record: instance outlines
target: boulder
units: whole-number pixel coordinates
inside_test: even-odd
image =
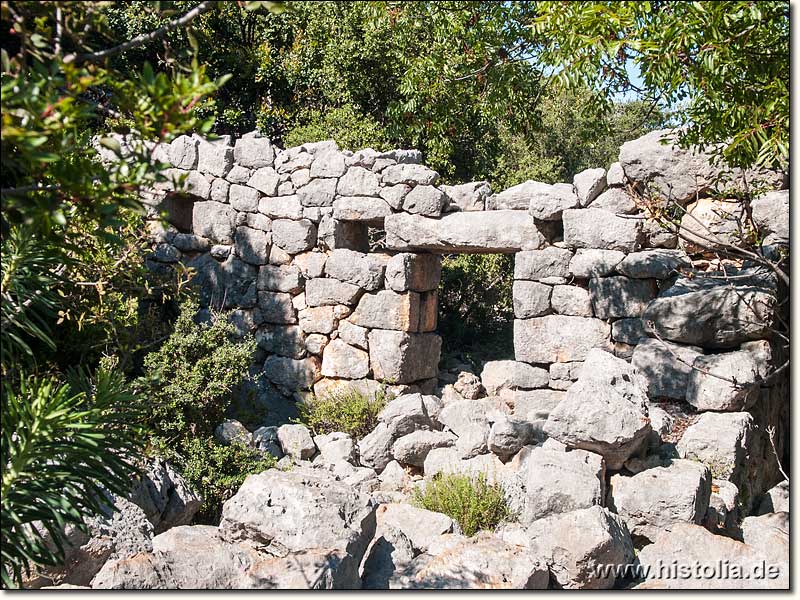
[[[645,441],[651,429],[648,418],[647,399],[643,383],[629,364],[599,349],[589,351],[578,381],[569,388],[564,398],[550,414],[544,429],[546,434],[555,438],[570,447],[593,451],[603,456],[609,469],[619,470],[627,459],[637,451]]]
[[[288,196],[274,197],[262,197],[258,203],[258,211],[263,214],[273,219],[287,219],[298,220],[302,218],[303,214],[303,207],[297,194]]]
[[[522,448],[533,441],[533,430],[529,422],[506,415],[499,415],[491,425],[487,443],[489,450],[500,457],[503,460],[508,460]]]
[[[259,347],[264,350],[271,353],[296,359],[304,358],[305,350],[305,336],[301,328],[295,325],[276,325],[264,324],[256,332],[255,336]]]
[[[349,321],[365,328],[415,332],[429,330],[433,327],[423,327],[431,323],[421,323],[421,307],[421,298],[419,293],[413,292],[406,292],[400,293],[389,290],[381,290],[374,293],[363,295]]]
[[[424,465],[424,471],[426,479],[430,479],[440,473],[449,474],[464,475],[474,478],[484,475],[490,483],[503,482],[507,476],[507,469],[495,454],[487,454],[479,455],[469,459],[461,459],[458,451],[453,448],[436,448],[429,452]]]
[[[252,436],[248,429],[240,422],[236,420],[229,419],[224,421],[217,426],[214,431],[214,436],[217,441],[224,445],[231,445],[235,443],[246,446],[251,446],[253,441]]]
[[[613,588],[616,578],[613,572],[604,572],[600,567],[607,565],[631,565],[635,558],[633,544],[626,526],[620,517],[599,506],[594,506],[536,520],[526,530],[531,555],[542,557],[547,563],[551,577],[561,589],[608,589]]]
[[[618,250],[610,250],[590,249],[578,249],[569,262],[568,269],[568,274],[578,278],[588,278],[593,276],[602,277],[609,275],[614,272],[615,267],[626,257],[625,253]]]
[[[410,190],[404,197],[402,207],[404,211],[409,213],[435,217],[440,216],[446,203],[446,196],[441,190],[433,186],[427,185],[417,185]]]
[[[255,448],[263,453],[271,455],[278,460],[283,459],[284,454],[279,441],[277,430],[278,426],[265,426],[257,429],[252,433],[253,445]]]
[[[241,226],[236,229],[234,241],[234,248],[237,256],[245,262],[255,265],[263,265],[267,263],[269,254],[271,237],[269,233],[257,229]]]
[[[639,249],[641,241],[642,220],[617,216],[612,212],[601,209],[589,208],[587,209],[575,209],[565,210],[563,214],[564,234],[564,242],[568,245],[575,248],[587,248],[633,252]]]
[[[399,463],[421,467],[424,465],[425,459],[430,451],[435,448],[450,447],[454,445],[456,441],[456,437],[449,432],[418,430],[403,436],[396,440],[392,446],[392,455]]]
[[[426,430],[439,429],[430,412],[430,405],[420,393],[403,394],[390,401],[381,411],[378,415],[378,420],[388,426],[395,439],[421,429]]]
[[[454,185],[444,185],[439,187],[446,194],[446,205],[444,209],[446,212],[463,211],[483,211],[485,208],[486,199],[491,193],[491,189],[488,181],[480,181]]]
[[[380,183],[377,175],[370,170],[360,166],[351,166],[343,176],[339,179],[336,190],[338,195],[343,196],[377,196],[380,190]]]
[[[539,182],[529,180],[513,186],[493,195],[488,198],[487,207],[488,210],[527,210],[530,206],[532,199],[538,194],[546,196],[553,186]]]
[[[309,459],[315,454],[317,450],[309,431],[305,426],[298,424],[283,424],[277,430],[277,436],[283,453],[292,457],[297,460],[304,460]]]
[[[331,334],[337,327],[337,320],[338,322],[337,310],[340,306],[316,306],[302,309],[298,313],[300,330],[307,333]]]
[[[606,186],[606,171],[602,168],[595,168],[591,169],[587,169],[576,174],[573,179],[574,188],[582,207],[588,206],[598,196],[602,193]]]
[[[318,435],[313,438],[315,446],[319,449],[320,455],[325,464],[333,464],[342,461],[353,464],[355,459],[355,446],[351,436],[342,432],[335,432],[327,434]]]
[[[408,539],[415,554],[428,551],[432,543],[439,536],[455,531],[458,527],[454,520],[447,515],[404,503],[390,503],[379,506],[377,513],[378,533],[389,527],[402,533]]]
[[[766,555],[769,561],[779,564],[783,573],[788,575],[790,550],[790,524],[789,513],[784,511],[757,516],[751,516],[744,518],[741,524],[742,541],[755,550]]]
[[[194,234],[221,244],[232,244],[235,225],[235,211],[230,205],[212,201],[194,202],[192,214],[192,230]]]
[[[477,399],[485,393],[480,378],[469,372],[464,371],[459,374],[454,386],[455,391],[463,398],[472,400]]]
[[[739,276],[730,281],[717,277],[708,277],[680,278],[648,305],[642,315],[644,322],[651,322],[659,336],[670,341],[712,348],[732,348],[748,340],[768,338],[773,319],[776,300],[773,277],[756,272],[743,271],[728,274]]]
[[[530,196],[530,202],[527,211],[536,219],[544,221],[557,221],[561,219],[563,212],[567,209],[572,209],[579,206],[579,200],[571,184],[559,183],[553,185],[541,184],[537,182],[529,182],[537,185],[529,190]]]
[[[638,587],[645,589],[706,589],[710,590],[731,589],[789,589],[788,569],[782,573],[779,565],[770,564],[766,556],[752,547],[725,536],[715,535],[699,525],[679,523],[656,539],[655,543],[646,546],[637,554],[642,570],[650,570],[646,581]]]
[[[517,253],[514,258],[514,280],[531,280],[536,281],[551,277],[568,277],[570,261],[574,255],[570,250],[552,246],[548,246],[540,250],[521,252]]]
[[[516,513],[519,521],[524,527],[539,519],[553,515],[604,504],[605,492],[605,466],[602,456],[582,450],[563,451],[547,449],[540,447],[532,447],[518,473],[504,483],[509,504]]]
[[[552,291],[552,287],[535,281],[526,281],[518,280],[513,283],[512,295],[513,293],[513,305],[515,318],[520,319],[524,319],[541,316],[550,312],[550,299]]]
[[[302,290],[303,286],[300,271],[296,266],[290,265],[264,265],[259,270],[258,281],[257,285],[259,290],[266,290],[280,292],[285,292],[295,294]]]
[[[445,428],[460,437],[472,424],[479,424],[488,430],[491,424],[511,412],[507,405],[502,401],[496,398],[486,398],[477,400],[459,400],[450,402],[443,408],[438,416],[438,420]]]
[[[276,196],[280,182],[280,177],[276,171],[271,167],[265,167],[254,170],[252,174],[247,182],[247,186],[269,196]]]
[[[174,167],[182,169],[194,169],[197,165],[199,140],[189,136],[181,135],[176,138],[169,144],[167,152],[170,161]]]
[[[592,304],[590,295],[588,291],[582,288],[572,285],[556,285],[553,288],[550,300],[553,311],[558,314],[567,315],[589,317],[593,316]]]
[[[609,167],[606,179],[607,185],[610,187],[617,187],[625,185],[626,181],[624,170],[620,162],[615,162]]]
[[[682,250],[654,249],[629,254],[617,265],[616,270],[620,273],[629,277],[640,279],[667,279],[675,275],[679,275],[681,270],[688,270],[692,268],[692,264],[689,258]]]
[[[542,363],[567,362],[584,360],[591,349],[609,347],[611,326],[599,319],[560,315],[547,315],[540,317],[514,321],[514,342],[515,356],[518,360],[530,363]]]
[[[507,543],[487,531],[469,539],[459,537],[456,543],[450,544],[437,555],[423,554],[414,559],[410,564],[392,577],[390,583],[390,589],[547,589],[548,573],[544,563],[528,553],[526,548]]]
[[[688,383],[686,391],[686,401],[700,411],[741,411],[750,407],[759,398],[759,389],[752,384],[767,371],[768,365],[762,364],[758,357],[745,349],[731,352],[696,357],[688,374]]]
[[[773,191],[760,195],[751,202],[751,209],[754,222],[758,225],[762,232],[767,234],[765,242],[784,244],[788,243],[789,237],[789,189]]]
[[[289,390],[309,389],[320,376],[320,362],[315,356],[299,360],[281,356],[269,356],[264,363],[264,373],[270,381]]]
[[[433,333],[410,333],[375,329],[369,333],[369,344],[370,364],[376,379],[399,384],[410,383],[424,379],[436,377],[438,373],[438,365],[441,348],[441,338]]]
[[[687,388],[693,373],[691,366],[698,357],[702,355],[702,349],[694,346],[686,346],[650,338],[641,339],[634,350],[631,363],[638,373],[643,376],[647,383],[647,389],[650,399],[666,398],[678,400],[686,399]]]
[[[485,363],[481,372],[481,380],[489,396],[496,395],[500,390],[505,389],[515,390],[520,389],[527,390],[547,387],[549,379],[548,372],[541,368],[517,361],[506,360],[490,361]]]
[[[379,423],[374,430],[363,438],[358,443],[358,448],[359,460],[362,465],[369,467],[379,472],[383,470],[392,460],[392,456],[391,449],[395,439],[395,436],[386,423]]]
[[[307,184],[301,187],[297,191],[297,195],[301,203],[305,207],[328,207],[333,206],[334,202],[337,180],[330,178],[316,178],[310,180]]]
[[[237,139],[234,149],[234,158],[236,163],[242,167],[255,168],[259,168],[272,165],[275,157],[275,151],[269,139],[258,137],[244,137]]]
[[[437,219],[405,213],[398,213],[386,217],[384,224],[386,232],[386,249],[403,251],[416,250],[426,250],[449,253],[456,252],[513,252],[537,249],[544,245],[545,240],[529,215],[518,211],[504,210],[481,212],[464,212],[448,213]]]
[[[381,179],[384,185],[408,184],[413,185],[433,185],[438,181],[439,177],[438,173],[423,165],[417,164],[400,164],[387,166],[381,173]]]
[[[368,329],[354,324],[347,320],[339,321],[338,329],[339,339],[353,346],[366,350],[368,347]]]
[[[198,493],[192,489],[182,475],[175,470],[170,463],[157,459],[148,461],[140,480],[129,494],[128,499],[143,510],[147,518],[153,526],[156,535],[172,527],[190,523],[202,503],[202,499]]]
[[[390,581],[394,573],[406,567],[414,557],[414,552],[410,540],[400,531],[390,526],[386,525],[379,528],[367,551],[362,567],[362,589],[388,589]],[[381,505],[380,509],[388,505]]]
[[[633,279],[622,276],[615,276],[611,277],[591,277],[588,283],[594,314],[599,318],[603,319],[639,317],[657,293],[657,288],[653,279]]]
[[[702,524],[708,508],[711,491],[711,475],[707,467],[694,461],[682,460],[673,460],[666,466],[659,466],[645,470],[631,477],[617,474],[611,477],[609,502],[612,507],[625,521],[631,534],[644,537],[652,541],[663,531],[669,531],[674,524],[681,523]]]
[[[636,345],[641,342],[644,343],[642,338],[647,339],[650,332],[645,326],[644,321],[640,318],[624,318],[613,321],[612,326],[612,338],[614,342],[622,343],[632,345]]]
[[[789,512],[789,481],[783,481],[769,490],[762,496],[758,505],[757,515],[761,515],[774,512]]]
[[[344,155],[338,149],[335,144],[331,144],[313,153],[315,158],[311,164],[311,170],[310,174],[312,178],[334,177],[340,177],[345,174],[346,168]]]
[[[469,459],[489,452],[488,443],[490,428],[489,423],[476,422],[469,423],[460,428],[460,433],[456,441],[455,445],[458,455],[461,459]]]
[[[333,215],[335,219],[346,221],[374,223],[381,223],[385,217],[392,213],[391,209],[388,203],[382,199],[368,196],[340,196],[335,200],[333,205],[334,209]]]
[[[321,306],[327,306],[340,304],[345,305],[353,305],[361,294],[362,290],[356,285],[350,283],[346,283],[332,278],[316,278],[307,280],[306,285],[306,301],[308,305],[312,307]]]
[[[272,242],[290,254],[296,254],[309,250],[315,246],[317,238],[317,230],[315,225],[310,221],[306,219],[299,220],[277,219],[272,222]]]
[[[369,354],[363,350],[350,345],[339,339],[335,339],[326,345],[323,354],[321,374],[326,377],[335,377],[347,379],[360,379],[366,377],[369,372]]]
[[[591,204],[591,208],[605,210],[618,215],[632,214],[637,212],[638,207],[633,196],[623,188],[616,187],[610,188],[599,195]]]

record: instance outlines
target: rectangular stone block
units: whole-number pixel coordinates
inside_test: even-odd
[[[633,279],[622,276],[613,276],[604,278],[594,277],[589,279],[588,285],[595,316],[602,319],[640,317],[647,306],[657,295],[657,287],[654,280],[642,279]]]
[[[299,292],[303,287],[299,269],[295,266],[287,265],[264,265],[259,269],[258,286],[258,290],[264,290],[294,293]]]
[[[298,359],[303,357],[305,353],[304,341],[305,337],[300,327],[293,325],[263,325],[257,331],[255,336],[259,347],[270,353],[293,358]]]
[[[550,301],[552,290],[551,286],[533,281],[529,281],[515,280],[512,287],[513,298],[513,305],[515,317],[521,319],[536,317],[547,314],[550,310]]]
[[[514,320],[514,346],[516,360],[534,364],[561,362],[583,361],[591,348],[610,349],[610,336],[611,326],[600,319],[560,315],[547,315],[542,317]]]
[[[396,384],[404,384],[435,377],[438,373],[438,366],[441,348],[441,337],[431,332],[418,334],[376,329],[369,333],[369,345],[370,365],[374,377],[378,380]]]
[[[402,253],[394,256],[387,262],[385,277],[386,287],[398,292],[409,291],[423,292],[437,289],[440,284],[442,259],[440,255],[432,254]]]
[[[589,248],[615,250],[626,252],[634,252],[639,248],[643,219],[619,217],[615,213],[601,209],[587,208],[583,209],[571,209],[563,211],[564,243],[576,248]]]
[[[396,250],[426,250],[445,253],[457,252],[472,253],[508,253],[541,248],[545,242],[544,236],[540,233],[529,214],[520,211],[508,210],[481,212],[459,212],[449,213],[439,218],[432,218],[404,213],[398,213],[387,216],[384,222],[386,233],[386,248]]]
[[[348,305],[353,305],[363,290],[355,285],[339,281],[340,280],[329,278],[315,278],[306,281],[306,302],[310,307],[341,304]]]
[[[296,324],[297,318],[292,303],[291,295],[287,293],[260,291],[258,294],[258,304],[262,313],[263,321],[267,323],[282,324]]]
[[[524,252],[520,252],[514,256],[514,278],[520,280],[531,280],[535,281],[551,277],[569,277],[569,264],[574,254],[569,250],[550,246],[539,250]]]
[[[351,322],[362,327],[413,332],[418,332],[420,312],[420,295],[415,292],[396,293],[390,290],[383,290],[375,293],[366,294],[362,297],[350,318]]]

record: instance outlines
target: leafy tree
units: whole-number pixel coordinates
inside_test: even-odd
[[[645,1],[641,2],[542,2],[533,29],[545,42],[536,59],[557,69],[557,79],[571,86],[585,85],[602,92],[596,101],[608,104],[610,95],[631,90],[642,92],[653,102],[674,108],[683,125],[679,140],[683,145],[694,144],[717,151],[731,165],[743,167],[753,166],[785,167],[788,160],[789,132],[789,3],[784,1],[730,1],[708,2]],[[639,69],[642,81],[640,88],[631,79],[631,69]]]

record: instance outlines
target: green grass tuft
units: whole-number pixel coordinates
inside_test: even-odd
[[[308,405],[300,405],[299,409],[300,415],[298,421],[308,427],[315,436],[335,432],[344,432],[350,435],[355,440],[361,439],[373,430],[378,422],[377,416],[391,398],[383,389],[373,396],[365,394],[353,388],[343,388],[310,401]]]

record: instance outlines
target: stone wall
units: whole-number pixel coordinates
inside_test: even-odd
[[[153,150],[156,158],[174,165],[167,174],[172,181],[144,195],[153,212],[165,211],[172,226],[165,229],[152,221],[156,244],[150,266],[179,261],[195,269],[204,307],[230,309],[238,331],[255,333],[260,350],[254,370],[263,376],[261,391],[288,402],[312,391],[318,395],[344,384],[372,390],[382,383],[395,393],[442,393],[438,376],[441,341],[435,330],[442,253],[514,253],[514,364],[488,364],[488,377],[507,377],[503,387],[524,391],[536,389],[565,390],[576,380],[589,350],[599,347],[629,361],[647,378],[651,400],[684,400],[697,410],[734,413],[751,409],[755,398],[702,371],[733,373],[740,382],[767,373],[774,363],[769,337],[779,293],[774,275],[746,265],[729,266],[735,279],[699,270],[688,253],[697,251],[647,218],[636,190],[647,190],[658,202],[674,196],[688,210],[684,228],[701,221],[718,239],[727,240],[738,215],[709,209],[711,182],[720,171],[705,157],[658,143],[659,132],[623,145],[618,164],[577,173],[572,183],[545,184],[529,181],[494,194],[485,181],[450,186],[439,184],[439,174],[422,164],[418,150],[342,152],[334,142],[319,142],[282,150],[253,132],[233,142],[228,137],[211,142],[186,135]],[[754,215],[773,245],[788,242],[788,189],[766,202],[754,203]],[[750,182],[759,177],[771,187],[783,187],[786,179],[775,173],[748,173]],[[780,398],[754,412],[769,415],[773,424],[783,402]],[[739,186],[741,172],[729,171],[726,186]]]

